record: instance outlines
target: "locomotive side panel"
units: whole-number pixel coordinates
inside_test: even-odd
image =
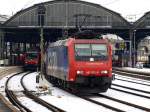
[[[63,46],[58,46],[60,47],[52,47],[48,48],[47,55],[47,74],[63,80],[66,80],[67,79],[68,71],[68,52],[67,47]]]
[[[71,90],[75,90],[79,92],[89,93],[93,93],[106,92],[109,87],[110,87],[112,79],[112,60],[111,55],[112,57],[111,48],[107,40],[102,39],[98,40],[82,39],[75,39],[71,38],[66,40],[64,46],[59,43],[62,41],[58,41],[54,43],[51,43],[47,50],[47,57],[46,64],[47,62],[46,69],[48,80],[54,84],[71,89]]]

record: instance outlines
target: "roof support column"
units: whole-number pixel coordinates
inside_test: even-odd
[[[23,46],[23,52],[26,52],[26,43],[24,41]]]
[[[10,65],[13,65],[14,63],[14,56],[12,54],[12,44],[14,43],[10,42],[10,56],[9,57],[10,61]],[[6,52],[7,52],[7,51],[6,50]]]
[[[1,29],[0,32],[0,59],[4,59],[4,33]]]
[[[129,53],[130,57],[129,59],[130,61],[129,60],[130,64],[128,65],[133,67],[134,65],[133,66],[133,62],[132,58],[133,60],[132,56],[133,48],[132,50],[133,46],[133,43],[132,45],[133,41],[133,34],[134,30],[132,29],[130,29],[129,32],[130,44],[130,55]]]

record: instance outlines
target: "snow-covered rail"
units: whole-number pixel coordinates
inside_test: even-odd
[[[64,111],[63,110],[56,107],[46,102],[32,94],[30,90],[29,92],[25,87],[23,83],[23,78],[26,74],[27,75],[31,73],[18,73],[16,74],[15,74],[8,78],[8,80],[6,82],[5,91],[7,96],[12,103],[13,104],[18,107],[21,112],[36,112],[40,111],[49,112],[66,112]],[[29,102],[27,103],[31,103],[30,104],[26,104],[21,101],[21,97],[25,97],[22,99],[27,99],[31,101]],[[34,104],[36,108],[37,106],[39,110],[38,111],[34,108],[30,107],[31,106],[28,106],[32,104]],[[40,105],[40,110],[39,108]]]
[[[87,95],[77,96],[73,94],[68,91],[65,91],[60,88],[56,87],[49,83],[47,86],[49,88],[45,90],[39,88],[39,83],[36,83],[36,76],[39,74],[35,72],[27,75],[27,73],[22,73],[19,75],[17,75],[12,78],[11,79],[8,84],[8,88],[24,106],[30,110],[28,111],[39,112],[43,111],[46,112],[58,112],[82,112],[84,111],[89,112],[93,111],[94,112],[98,112],[102,111],[109,112],[129,112],[133,111],[140,112],[150,111],[150,104],[149,106],[150,98],[150,81],[134,78],[125,76],[117,75],[116,76],[116,80],[114,80],[112,85],[110,89],[105,93],[95,94],[88,96]],[[41,105],[41,101],[36,102],[38,98],[34,99],[34,97],[37,97],[41,99],[45,104]],[[51,104],[53,109],[51,110],[47,108],[49,108],[49,104]],[[26,88],[24,89],[21,84],[21,79],[23,86]],[[45,79],[43,83],[48,83]],[[49,93],[49,89],[51,89],[51,94]],[[54,109],[55,107],[59,107],[58,109]],[[59,108],[61,109],[63,110],[59,110]]]
[[[118,69],[113,69],[113,73],[118,74],[125,76],[129,76],[132,77],[146,80],[150,80],[150,75],[145,73],[138,73],[134,72],[136,73],[130,71],[126,71]]]
[[[114,107],[106,103],[99,102],[95,100],[81,96],[78,96],[81,98],[85,100],[93,103],[107,108],[113,111],[118,112],[125,112],[125,111],[120,109],[116,107]]]
[[[0,67],[0,98],[1,102],[0,100],[0,105],[3,105],[4,103],[4,107],[1,108],[0,111],[3,111],[4,108],[9,111],[10,110],[15,112],[19,112],[18,111],[15,107],[10,104],[10,101],[9,103],[7,99],[6,99],[4,94],[3,94],[5,90],[4,87],[4,81],[2,80],[3,78],[8,76],[8,75],[17,73],[22,71],[22,67],[20,66],[9,66],[7,67]]]
[[[145,111],[149,112],[150,111],[150,107],[149,103],[150,99],[150,81],[140,79],[136,78],[128,77],[126,76],[116,75],[115,81],[113,81],[113,83],[111,87],[108,91],[109,92],[99,94],[95,94],[92,96],[84,98],[85,99],[96,104],[105,106],[112,109],[120,112],[122,111],[126,112],[131,111],[141,112]]]
[[[46,107],[53,112],[65,112],[65,111],[49,103],[48,103],[45,101],[39,98],[34,94],[26,88],[23,82],[23,78],[27,75],[29,74],[25,74],[21,79],[21,84],[25,91],[24,92],[26,95],[27,96],[31,98],[32,99],[45,107]]]
[[[93,103],[98,105],[103,106],[112,110],[112,111],[121,112],[135,111],[138,112],[146,112],[144,111],[149,112],[150,110],[150,108],[149,107],[145,107],[141,105],[136,104],[136,102],[132,103],[134,102],[131,103],[130,101],[125,101],[116,97],[116,98],[112,96],[110,96],[106,94],[94,94],[86,97],[80,96],[79,97]],[[111,89],[108,91],[113,91],[115,90],[111,90]],[[125,91],[121,91],[119,92],[123,92]]]
[[[12,78],[22,73],[18,73],[14,75],[12,75],[12,76],[8,78],[8,81],[7,79],[5,86],[6,84],[5,88],[6,86],[5,91],[7,96],[12,103],[19,108],[20,111],[23,112],[27,111],[28,112],[32,112],[32,111],[23,105],[22,104],[17,98],[13,91],[9,89],[8,84],[11,79]]]
[[[145,107],[134,104],[126,101],[120,100],[116,98],[110,97],[106,95],[98,94],[95,95],[102,98],[105,98],[116,102],[121,103],[126,105],[131,106],[135,108],[136,108],[146,111],[150,111],[150,109]]]

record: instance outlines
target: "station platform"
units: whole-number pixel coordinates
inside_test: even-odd
[[[0,96],[0,112],[12,112],[12,110],[5,104],[1,98]]]
[[[18,110],[11,104],[5,99],[1,93],[0,91],[0,112],[18,112]],[[21,67],[15,66],[0,66],[0,79],[7,75],[11,73],[20,72],[21,71]]]
[[[138,68],[124,67],[113,67],[114,70],[129,71],[130,72],[140,73],[141,75],[141,73],[145,74],[149,74],[150,76],[150,68],[141,68],[143,69]]]

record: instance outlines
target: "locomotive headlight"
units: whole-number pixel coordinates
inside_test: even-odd
[[[108,70],[103,70],[102,69],[101,74],[108,74]]]
[[[77,74],[83,74],[85,72],[81,71],[77,71]]]

